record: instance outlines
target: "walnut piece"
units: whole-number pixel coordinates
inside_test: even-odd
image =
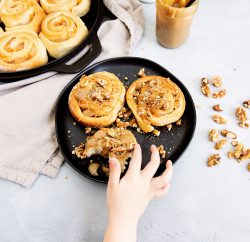
[[[86,127],[85,130],[86,135],[87,134],[90,134],[92,129],[90,127]]]
[[[237,146],[238,145],[238,141],[233,141],[231,142],[232,146]]]
[[[224,118],[220,116],[216,115],[215,115],[211,118],[213,118],[213,121],[219,124],[226,124],[227,122],[228,121]]]
[[[239,162],[246,160],[249,160],[250,158],[250,149],[246,149],[243,144],[239,143],[235,146],[235,150],[230,152],[232,157],[233,158],[237,159],[238,163]],[[229,156],[229,153],[228,154]]]
[[[210,156],[207,161],[207,166],[210,167],[214,166],[219,164],[221,160],[221,158],[219,154],[214,154]]]
[[[227,140],[225,139],[223,139],[221,140],[217,142],[216,141],[215,148],[216,150],[220,150],[227,142]]]
[[[248,163],[247,168],[250,173],[250,163]]]
[[[165,150],[163,145],[161,145],[158,147],[157,148],[161,157],[164,159],[166,158],[166,150]]]
[[[218,104],[213,106],[213,110],[219,112],[223,111],[223,110],[220,105],[221,104]]]
[[[232,139],[237,139],[237,136],[234,132],[224,129],[220,131],[222,132],[221,133],[224,137]]]
[[[213,129],[211,131],[210,129],[209,135],[210,136],[208,136],[210,141],[215,142],[219,140],[219,132],[217,130]]]
[[[138,75],[140,77],[142,77],[146,76],[145,73],[145,68],[143,68],[139,70]]]
[[[182,122],[182,120],[180,118],[176,123],[177,126],[180,126]]]
[[[206,78],[202,78],[201,81],[201,90],[204,95],[208,97],[210,97],[211,93],[209,84],[209,80]]]
[[[169,124],[166,126],[168,131],[171,131],[172,127],[172,124]]]
[[[245,109],[241,107],[238,107],[236,110],[236,115],[239,121],[239,126],[245,128],[249,128],[249,124],[247,123],[248,117],[247,119],[247,114]]]
[[[215,76],[213,77],[212,78],[212,82],[213,86],[217,87],[221,87],[222,85],[222,78],[219,76]]]
[[[156,129],[154,129],[153,132],[154,135],[158,137],[160,135],[160,131]]]
[[[243,102],[243,106],[246,108],[250,108],[250,100],[247,100]]]
[[[212,95],[213,99],[214,97],[215,99],[224,97],[226,94],[226,89],[222,89],[222,90],[216,92]]]

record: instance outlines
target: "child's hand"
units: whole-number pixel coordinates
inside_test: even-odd
[[[150,200],[161,197],[168,192],[170,186],[169,181],[172,175],[173,169],[171,161],[166,162],[166,169],[161,176],[154,178],[153,177],[159,166],[160,162],[160,158],[158,150],[153,144],[151,147],[151,160],[141,172],[141,164],[142,158],[140,145],[138,143],[135,147],[133,156],[130,162],[128,170],[124,177],[120,181],[121,170],[119,162],[114,159],[110,159],[109,163],[110,167],[110,171],[107,194],[107,202],[109,213],[109,224],[117,225],[127,227],[136,227],[138,220],[147,206]]]

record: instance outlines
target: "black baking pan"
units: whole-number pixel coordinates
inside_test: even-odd
[[[158,146],[162,144],[166,148],[167,154],[167,159],[171,159],[174,164],[183,153],[188,146],[194,134],[196,123],[196,113],[194,104],[191,96],[187,89],[180,80],[164,68],[156,63],[146,59],[133,57],[123,57],[105,60],[95,64],[85,70],[81,71],[64,89],[60,95],[57,104],[55,121],[57,138],[60,149],[66,161],[77,171],[84,176],[96,181],[106,183],[108,179],[104,174],[100,174],[98,177],[92,176],[88,171],[88,167],[90,159],[81,160],[72,154],[73,147],[85,142],[86,138],[85,127],[76,122],[71,115],[68,106],[68,97],[74,85],[79,81],[80,77],[84,74],[88,75],[96,72],[105,71],[111,72],[117,75],[124,84],[125,86],[129,86],[134,80],[138,79],[137,73],[141,68],[145,68],[146,75],[159,75],[164,77],[168,77],[179,86],[185,95],[186,103],[186,109],[181,119],[183,123],[178,127],[175,123],[169,132],[166,127],[156,127],[161,133],[159,137],[156,137],[151,134],[146,134],[137,132],[136,129],[129,129],[132,131],[142,148],[143,159],[142,164],[142,169],[149,161],[151,156],[149,149],[151,144]],[[162,163],[156,173],[156,176],[161,174],[165,168],[165,162],[162,158]],[[107,162],[104,158],[98,157],[100,162]]]
[[[86,25],[89,31],[89,35],[77,46],[74,49],[64,56],[58,59],[53,59],[55,58],[49,57],[48,63],[40,67],[29,70],[13,72],[0,72],[0,82],[11,82],[26,78],[32,77],[43,73],[51,71],[55,71],[61,73],[77,73],[88,65],[101,53],[102,49],[100,42],[97,36],[97,32],[99,28],[103,18],[103,13],[104,7],[103,0],[95,0],[91,2],[91,6],[90,10],[87,15],[81,18]],[[92,45],[88,52],[73,64],[67,66],[65,63],[74,57],[82,50],[88,45]]]

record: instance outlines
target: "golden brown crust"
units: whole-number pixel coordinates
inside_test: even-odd
[[[141,130],[145,132],[152,132],[154,129],[153,125],[156,126],[164,126],[177,121],[180,119],[184,112],[186,104],[184,95],[179,87],[168,78],[166,78],[159,76],[145,76],[132,83],[127,92],[126,97],[127,103],[134,115],[136,119]]]
[[[80,123],[86,126],[91,127],[106,127],[112,124],[116,120],[118,113],[124,105],[125,97],[125,88],[122,82],[114,74],[107,72],[98,72],[87,76],[83,76],[80,80],[73,88],[69,96],[68,102],[70,111],[73,117]]]

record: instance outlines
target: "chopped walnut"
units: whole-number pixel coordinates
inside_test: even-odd
[[[247,168],[250,173],[250,163],[248,163]]]
[[[250,100],[247,100],[243,102],[243,106],[246,108],[250,108]]]
[[[115,130],[112,128],[110,130],[109,129],[107,133],[110,137],[115,138],[116,134]]]
[[[90,127],[86,127],[85,130],[86,135],[87,134],[90,134],[92,129]]]
[[[221,129],[221,133],[224,137],[232,139],[237,139],[237,136],[234,132],[226,130],[227,129],[223,129],[222,131]]]
[[[209,80],[206,78],[202,78],[201,81],[201,90],[204,95],[208,97],[210,97],[211,93],[209,84]]]
[[[219,124],[226,124],[227,122],[228,121],[224,118],[220,116],[216,115],[215,115],[211,118],[213,118],[213,121]]]
[[[219,140],[219,134],[217,130],[213,129],[211,131],[210,129],[209,136],[209,140],[213,142],[215,142]]]
[[[139,70],[138,75],[140,77],[142,77],[146,76],[145,73],[145,68],[143,68]]]
[[[154,135],[158,137],[160,135],[160,131],[155,129],[154,128],[153,133]]]
[[[238,107],[236,110],[236,115],[239,121],[239,126],[243,127],[244,128],[248,128],[249,126],[249,124],[247,122],[247,114],[245,109],[241,107]]]
[[[170,131],[172,128],[172,124],[168,124],[167,126],[167,130]]]
[[[237,159],[238,161],[239,162],[250,159],[250,149],[248,149],[244,148],[244,145],[240,143],[236,145],[235,148],[234,152],[232,152],[233,158]]]
[[[219,154],[214,154],[212,155],[208,158],[207,163],[208,167],[211,167],[219,164],[221,160],[221,158]]]
[[[177,126],[181,126],[182,120],[180,118],[176,123]]]
[[[105,86],[106,84],[106,80],[100,79],[97,81],[100,86]]]
[[[233,141],[231,142],[232,146],[237,146],[238,144],[238,142],[237,141]]]
[[[226,144],[227,140],[225,139],[223,139],[219,141],[215,144],[215,149],[219,150]]]
[[[85,157],[84,153],[84,149],[85,145],[84,144],[80,144],[77,148],[76,146],[75,148],[72,152],[73,155],[77,155],[78,158],[84,159]]]
[[[165,150],[163,145],[161,145],[158,147],[157,148],[159,152],[159,153],[164,160],[166,157],[166,150]]]
[[[125,76],[124,79],[127,80],[128,80],[128,77]]]
[[[222,85],[222,78],[219,76],[215,76],[213,77],[212,78],[212,82],[213,86],[217,87],[221,87]]]
[[[224,97],[226,94],[226,89],[222,89],[222,90],[216,92],[212,95],[213,99],[214,97],[215,99]]]
[[[232,151],[229,151],[228,154],[228,158],[230,159],[234,158],[234,155]]]
[[[213,106],[213,110],[216,110],[214,111],[220,112],[224,110],[221,108],[220,104],[218,104]]]

